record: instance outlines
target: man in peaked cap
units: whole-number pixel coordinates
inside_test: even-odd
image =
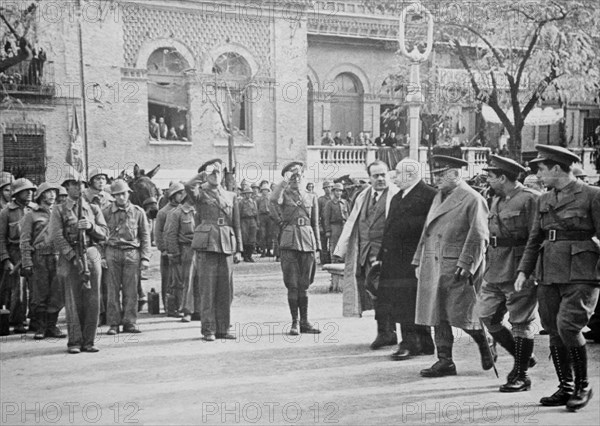
[[[587,354],[586,343],[582,330],[590,319],[597,303],[600,290],[600,250],[593,238],[600,237],[600,188],[589,186],[575,177],[571,169],[572,164],[580,161],[579,157],[565,148],[553,146],[537,145],[538,157],[531,161],[538,166],[537,175],[550,190],[539,197],[533,224],[524,254],[518,267],[519,274],[515,283],[515,290],[519,291],[526,285],[526,281],[534,271],[539,284],[537,294],[542,327],[549,332],[551,355],[559,381],[559,390],[552,395],[541,399],[541,405],[556,406],[566,405],[569,410],[574,411],[584,407],[589,401],[592,395],[587,373]]]
[[[82,351],[91,352],[97,352],[95,345],[100,306],[101,257],[99,246],[105,241],[108,235],[108,231],[105,220],[98,206],[87,202],[82,195],[83,190],[81,177],[75,170],[71,170],[65,177],[62,184],[67,189],[68,197],[64,203],[56,206],[52,211],[49,227],[50,237],[59,253],[57,275],[65,293],[65,303],[68,337],[68,353],[76,354]],[[90,273],[89,282],[82,282],[82,271],[86,268],[78,253],[84,248],[79,247],[79,234],[81,230],[85,231],[87,245],[85,249],[87,256],[87,265]],[[79,203],[81,203],[81,216],[79,216]]]
[[[161,283],[161,296],[165,312],[170,316],[174,316],[178,315],[176,304],[169,306],[168,299],[168,289],[170,285],[171,276],[170,269],[170,261],[167,253],[166,238],[165,231],[167,218],[169,213],[178,207],[182,200],[185,194],[185,189],[183,183],[172,183],[167,191],[166,196],[168,203],[163,207],[159,211],[156,218],[154,232],[155,244],[161,255],[160,261]]]
[[[0,211],[7,207],[11,200],[11,184],[14,179],[11,173],[4,172],[0,172]]]
[[[33,194],[36,189],[35,185],[26,178],[15,179],[11,184],[11,191],[13,199],[4,210],[0,211],[0,263],[4,277],[2,281],[3,287],[0,291],[2,305],[10,306],[10,321],[14,328],[14,333],[26,333],[25,323],[27,310],[27,299],[28,286],[22,285],[19,270],[21,263],[20,243],[21,227],[21,221],[26,214],[31,211]],[[35,317],[30,315],[33,323]]]
[[[45,182],[40,185],[35,196],[36,205],[31,205],[32,210],[24,215],[22,222],[22,230],[20,240],[20,246],[22,258],[22,275],[27,278],[31,284],[31,309],[37,320],[37,328],[34,339],[39,340],[47,337],[60,338],[67,337],[57,326],[58,315],[64,304],[64,294],[57,277],[57,257],[58,253],[49,236],[49,222],[51,213],[55,203],[58,190],[58,186]]]
[[[322,246],[322,249],[320,253],[321,266],[331,262],[331,254],[329,246],[330,246],[326,232],[323,214],[325,210],[325,207],[332,197],[331,191],[332,185],[331,181],[325,180],[322,185],[323,190],[324,194],[318,198],[318,204],[320,215],[320,221],[319,226],[320,238]]]
[[[453,336],[451,327],[460,328],[473,338],[480,351],[482,368],[487,371],[493,367],[494,355],[474,308],[476,300],[476,292],[480,288],[485,266],[485,253],[489,239],[489,231],[487,225],[488,207],[485,199],[462,180],[462,169],[469,164],[461,159],[443,155],[432,156],[434,183],[439,191],[434,199],[412,262],[416,269],[418,281],[415,324],[434,326],[434,334],[438,360],[432,367],[421,371],[422,377],[438,377],[458,374],[452,358]]]
[[[233,298],[233,262],[240,262],[243,243],[241,232],[239,207],[236,194],[225,190],[221,185],[224,170],[222,160],[214,159],[203,164],[199,169],[199,173],[184,185],[187,195],[194,204],[199,222],[194,232],[192,247],[196,252],[197,271],[200,291],[202,333],[205,341],[213,341],[217,338],[224,339],[237,339],[228,331],[231,325],[231,305]],[[205,175],[207,181],[201,184]]]
[[[255,263],[252,257],[256,243],[256,239],[258,227],[258,209],[256,201],[253,198],[254,191],[249,185],[242,188],[241,194],[243,198],[239,202],[242,233],[242,239],[244,243],[244,247],[243,258],[245,262]]]
[[[525,168],[513,160],[492,154],[488,167],[483,169],[489,173],[487,181],[496,194],[492,200],[488,222],[490,242],[486,255],[486,266],[481,289],[478,295],[476,311],[494,339],[514,357],[514,366],[508,376],[507,383],[500,387],[500,392],[513,392],[528,391],[532,385],[527,373],[528,368],[536,363],[533,353],[537,299],[534,279],[528,280],[520,291],[514,292],[514,279],[517,274],[518,260],[522,255],[529,236],[529,230],[535,218],[536,204],[541,193],[525,187],[518,181],[519,175],[525,172]],[[508,310],[512,331],[494,319],[495,314],[504,304]]]
[[[321,249],[319,238],[319,215],[318,204],[316,195],[307,192],[301,188],[304,163],[295,161],[288,164],[282,170],[283,181],[276,186],[271,196],[271,202],[276,206],[275,210],[281,229],[279,243],[282,270],[284,283],[288,291],[288,303],[292,319],[290,334],[295,336],[300,333],[315,334],[320,333],[319,329],[313,327],[308,320],[308,288],[313,282],[316,269],[315,260],[315,252]],[[298,329],[298,309],[300,313],[300,326]]]

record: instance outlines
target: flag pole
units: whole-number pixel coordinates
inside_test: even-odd
[[[81,94],[83,114],[83,133],[84,141],[83,141],[85,165],[84,166],[85,176],[88,176],[89,155],[88,148],[87,117],[87,111],[85,87],[84,61],[83,56],[83,44],[82,31],[81,16],[79,16],[78,21],[78,34],[79,42],[80,64],[80,74]],[[78,3],[80,8],[79,12],[81,15],[81,0]]]

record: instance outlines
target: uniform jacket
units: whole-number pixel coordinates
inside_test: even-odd
[[[326,233],[325,229],[324,216],[325,208],[328,203],[331,199],[331,198],[325,195],[318,197],[318,205],[319,209],[320,217],[319,229],[321,233]]]
[[[278,220],[281,230],[279,244],[280,249],[301,251],[302,252],[313,252],[321,249],[319,230],[319,214],[318,201],[316,195],[302,190],[294,191],[288,188],[286,182],[282,182],[275,187],[271,197],[271,201],[278,206],[277,212],[279,216]]]
[[[600,188],[592,187],[578,180],[563,188],[560,201],[557,201],[557,193],[555,189],[541,195],[538,200],[534,224],[531,231],[525,252],[517,270],[529,275],[537,268],[536,277],[542,284],[569,283],[575,284],[582,283],[600,285],[600,249],[597,242],[591,238],[584,240],[563,240],[551,242],[545,238],[545,232],[552,230],[585,231],[600,238]]]
[[[540,193],[534,190],[525,187],[519,182],[514,192],[501,201],[497,196],[493,198],[488,220],[488,224],[491,242],[487,249],[486,262],[486,267],[484,278],[488,283],[501,283],[515,281],[517,274],[517,268],[522,257],[529,234],[529,230],[533,225],[535,219],[536,203]],[[493,247],[493,236],[500,239],[506,239],[514,241],[515,246],[511,247],[501,246]]]
[[[412,264],[420,267],[415,323],[425,325],[438,325],[441,320],[449,321],[452,326],[469,329],[480,329],[479,320],[473,309],[476,301],[475,292],[480,286],[485,262],[485,253],[489,238],[487,222],[489,211],[485,199],[462,180],[442,203],[442,193],[438,192],[432,203]],[[454,282],[454,274],[459,266],[473,275],[474,289],[466,278],[461,278],[458,282]]]
[[[243,247],[238,200],[236,194],[225,190],[219,186],[216,190],[210,189],[208,182],[199,186],[202,177],[197,176],[185,185],[186,192],[195,205],[197,222],[192,248],[201,251],[220,253],[228,255],[243,251]]]
[[[161,252],[166,252],[167,248],[164,233],[167,218],[169,213],[178,207],[178,204],[172,203],[174,202],[170,202],[159,210],[155,222],[154,232],[155,242],[157,249]]]
[[[123,208],[118,206],[114,201],[110,206],[104,209],[103,213],[109,231],[106,246],[118,249],[139,249],[141,260],[150,260],[150,235],[149,224],[144,210],[140,207],[130,202]]]
[[[258,228],[258,209],[256,201],[251,198],[247,200],[242,198],[240,202],[240,210],[242,234],[242,238],[245,244],[256,244],[256,235]]]
[[[0,263],[10,258],[9,251],[9,246],[13,245],[18,247],[20,243],[21,227],[21,219],[35,206],[35,203],[31,203],[26,207],[22,207],[14,201],[11,201],[5,209],[0,212]]]
[[[57,250],[55,249],[49,234],[49,224],[52,209],[41,205],[36,205],[22,218],[21,226],[20,247],[22,259],[22,264],[23,268],[28,268],[33,266],[32,257],[32,253],[35,252],[41,255],[52,255],[57,254]]]
[[[52,211],[49,228],[50,238],[60,254],[70,261],[74,259],[77,253],[75,249],[78,239],[78,202],[68,197],[63,204],[55,205]],[[92,229],[86,230],[88,245],[97,245],[105,242],[108,236],[108,228],[103,215],[99,207],[82,200],[82,216],[92,223]]]
[[[341,234],[344,225],[349,215],[348,204],[345,200],[341,199],[338,201],[330,200],[326,202],[322,217],[323,217],[322,224],[323,222],[324,231],[329,237],[333,241],[337,242]]]
[[[344,276],[343,283],[343,316],[361,316],[363,311],[370,308],[363,306],[361,300],[364,300],[364,296],[359,293],[356,277],[357,270],[359,266],[359,241],[358,232],[359,217],[365,203],[370,196],[371,186],[366,186],[357,196],[354,202],[352,210],[345,224],[341,235],[333,254],[345,260]],[[388,187],[384,212],[386,219],[389,213],[392,198],[397,194],[399,190],[395,185],[391,184]]]
[[[110,206],[114,199],[111,195],[104,191],[99,191],[89,188],[84,191],[84,197],[87,202],[91,204],[95,204],[99,206],[101,210],[103,210]]]
[[[268,195],[262,195],[256,199],[257,206],[259,214],[271,214],[271,206],[270,195],[266,194]]]
[[[176,257],[181,255],[180,245],[191,245],[194,237],[195,221],[195,211],[194,207],[184,202],[168,213],[164,231],[164,238],[166,246],[166,251],[169,257]]]

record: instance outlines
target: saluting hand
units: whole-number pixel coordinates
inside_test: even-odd
[[[519,272],[516,280],[514,284],[514,288],[516,292],[517,292],[521,291],[526,281],[526,276],[524,272]]]

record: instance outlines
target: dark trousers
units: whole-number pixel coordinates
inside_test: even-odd
[[[179,245],[181,258],[180,264],[171,264],[172,277],[171,286],[169,290],[169,294],[175,296],[176,301],[179,311],[189,314],[196,312],[200,312],[200,292],[198,280],[196,273],[196,253],[191,247],[191,245]]]
[[[167,296],[170,278],[169,266],[169,259],[167,255],[161,253],[160,262],[161,284],[161,296],[164,310],[167,311]]]
[[[307,296],[307,292],[310,285],[313,281],[315,272],[315,257],[314,252],[304,252],[293,250],[282,249],[280,254],[281,256],[281,265],[284,283],[288,291],[288,300],[297,300]]]
[[[111,247],[106,247],[106,259],[108,267],[106,271],[107,295],[107,324],[111,326],[125,325],[126,326],[136,324],[137,320],[138,298],[138,291],[137,287],[140,273],[140,253],[138,249],[130,249],[124,250]]]
[[[64,305],[64,291],[57,278],[57,255],[40,255],[35,252],[32,254],[33,274],[30,279],[32,289],[31,296],[31,308],[33,312],[56,313],[60,312]]]
[[[541,325],[549,334],[551,346],[560,346],[577,347],[585,345],[586,341],[581,331],[588,323],[597,304],[600,291],[599,287],[586,284],[554,284],[550,285],[539,285],[537,292]]]
[[[230,310],[233,297],[233,255],[211,252],[196,251],[197,274],[200,290],[200,310],[202,330],[202,334],[226,334],[230,326]]]
[[[7,306],[10,312],[9,322],[16,326],[22,325],[26,320],[28,297],[28,287],[27,280],[21,277],[18,270],[11,275],[7,271],[0,271],[3,275],[2,280],[2,287],[0,290],[0,304]],[[18,245],[8,245],[9,259],[15,267],[21,260],[20,250]]]
[[[331,254],[329,248],[329,240],[325,232],[320,232],[321,245],[322,249],[320,252],[320,259],[321,265],[327,264],[331,263]]]
[[[68,337],[68,347],[90,346],[95,343],[99,313],[101,268],[101,260],[99,252],[96,247],[87,248],[88,266],[90,273],[90,289],[85,288],[82,282],[79,269],[73,263],[62,256],[59,257],[58,268],[58,280],[63,283],[65,292],[65,302]]]

